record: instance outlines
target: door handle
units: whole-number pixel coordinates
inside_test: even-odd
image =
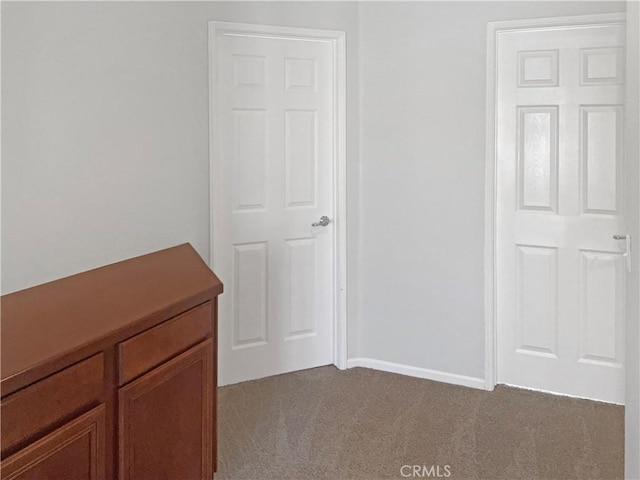
[[[631,236],[628,234],[624,235],[616,234],[612,236],[616,240],[626,240],[626,252],[621,255],[626,258],[626,264],[628,272],[631,272]]]
[[[313,227],[317,227],[321,226],[323,227],[327,226],[330,222],[330,221],[329,217],[325,216],[321,216],[319,222],[315,222],[310,225]]]

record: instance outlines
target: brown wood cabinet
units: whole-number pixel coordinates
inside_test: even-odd
[[[105,480],[109,479],[154,480],[211,480],[216,465],[217,297],[222,291],[222,285],[189,244],[185,244],[3,296],[2,305],[0,434],[1,448],[0,477],[4,479]]]

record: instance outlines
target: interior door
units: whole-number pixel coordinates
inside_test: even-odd
[[[502,34],[498,44],[497,131],[497,282],[498,382],[610,402],[624,404],[624,302],[627,261],[625,240],[615,240],[613,235],[624,235],[623,149],[625,34],[623,25],[603,25],[516,31]]]
[[[226,292],[219,303],[219,381],[221,385],[329,364],[333,362],[333,285],[334,227],[332,221],[334,206],[333,178],[334,134],[334,68],[332,43],[302,36],[227,31],[218,28],[213,42],[215,55],[215,110],[214,115],[215,159],[217,182],[214,199],[213,265],[225,285]]]

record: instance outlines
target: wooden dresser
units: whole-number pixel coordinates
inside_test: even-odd
[[[188,243],[6,295],[1,297],[1,448],[0,479],[44,479],[77,480],[83,479],[182,480],[212,479],[216,461],[216,387],[217,297],[223,290],[222,284]]]

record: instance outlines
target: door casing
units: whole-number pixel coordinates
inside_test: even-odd
[[[218,129],[216,115],[217,110],[216,71],[217,60],[216,35],[222,31],[240,36],[247,35],[286,39],[302,39],[328,42],[332,44],[334,69],[333,121],[335,142],[333,146],[332,158],[334,175],[332,179],[334,209],[331,214],[334,225],[332,242],[333,246],[333,284],[334,364],[339,369],[347,369],[347,249],[346,228],[347,222],[346,195],[346,40],[344,32],[338,31],[214,21],[208,22],[209,69],[209,143],[210,236],[209,266],[214,270],[214,232],[217,227],[216,220],[216,196],[219,189],[219,182],[224,181],[218,174],[220,161],[219,148],[215,133]]]

